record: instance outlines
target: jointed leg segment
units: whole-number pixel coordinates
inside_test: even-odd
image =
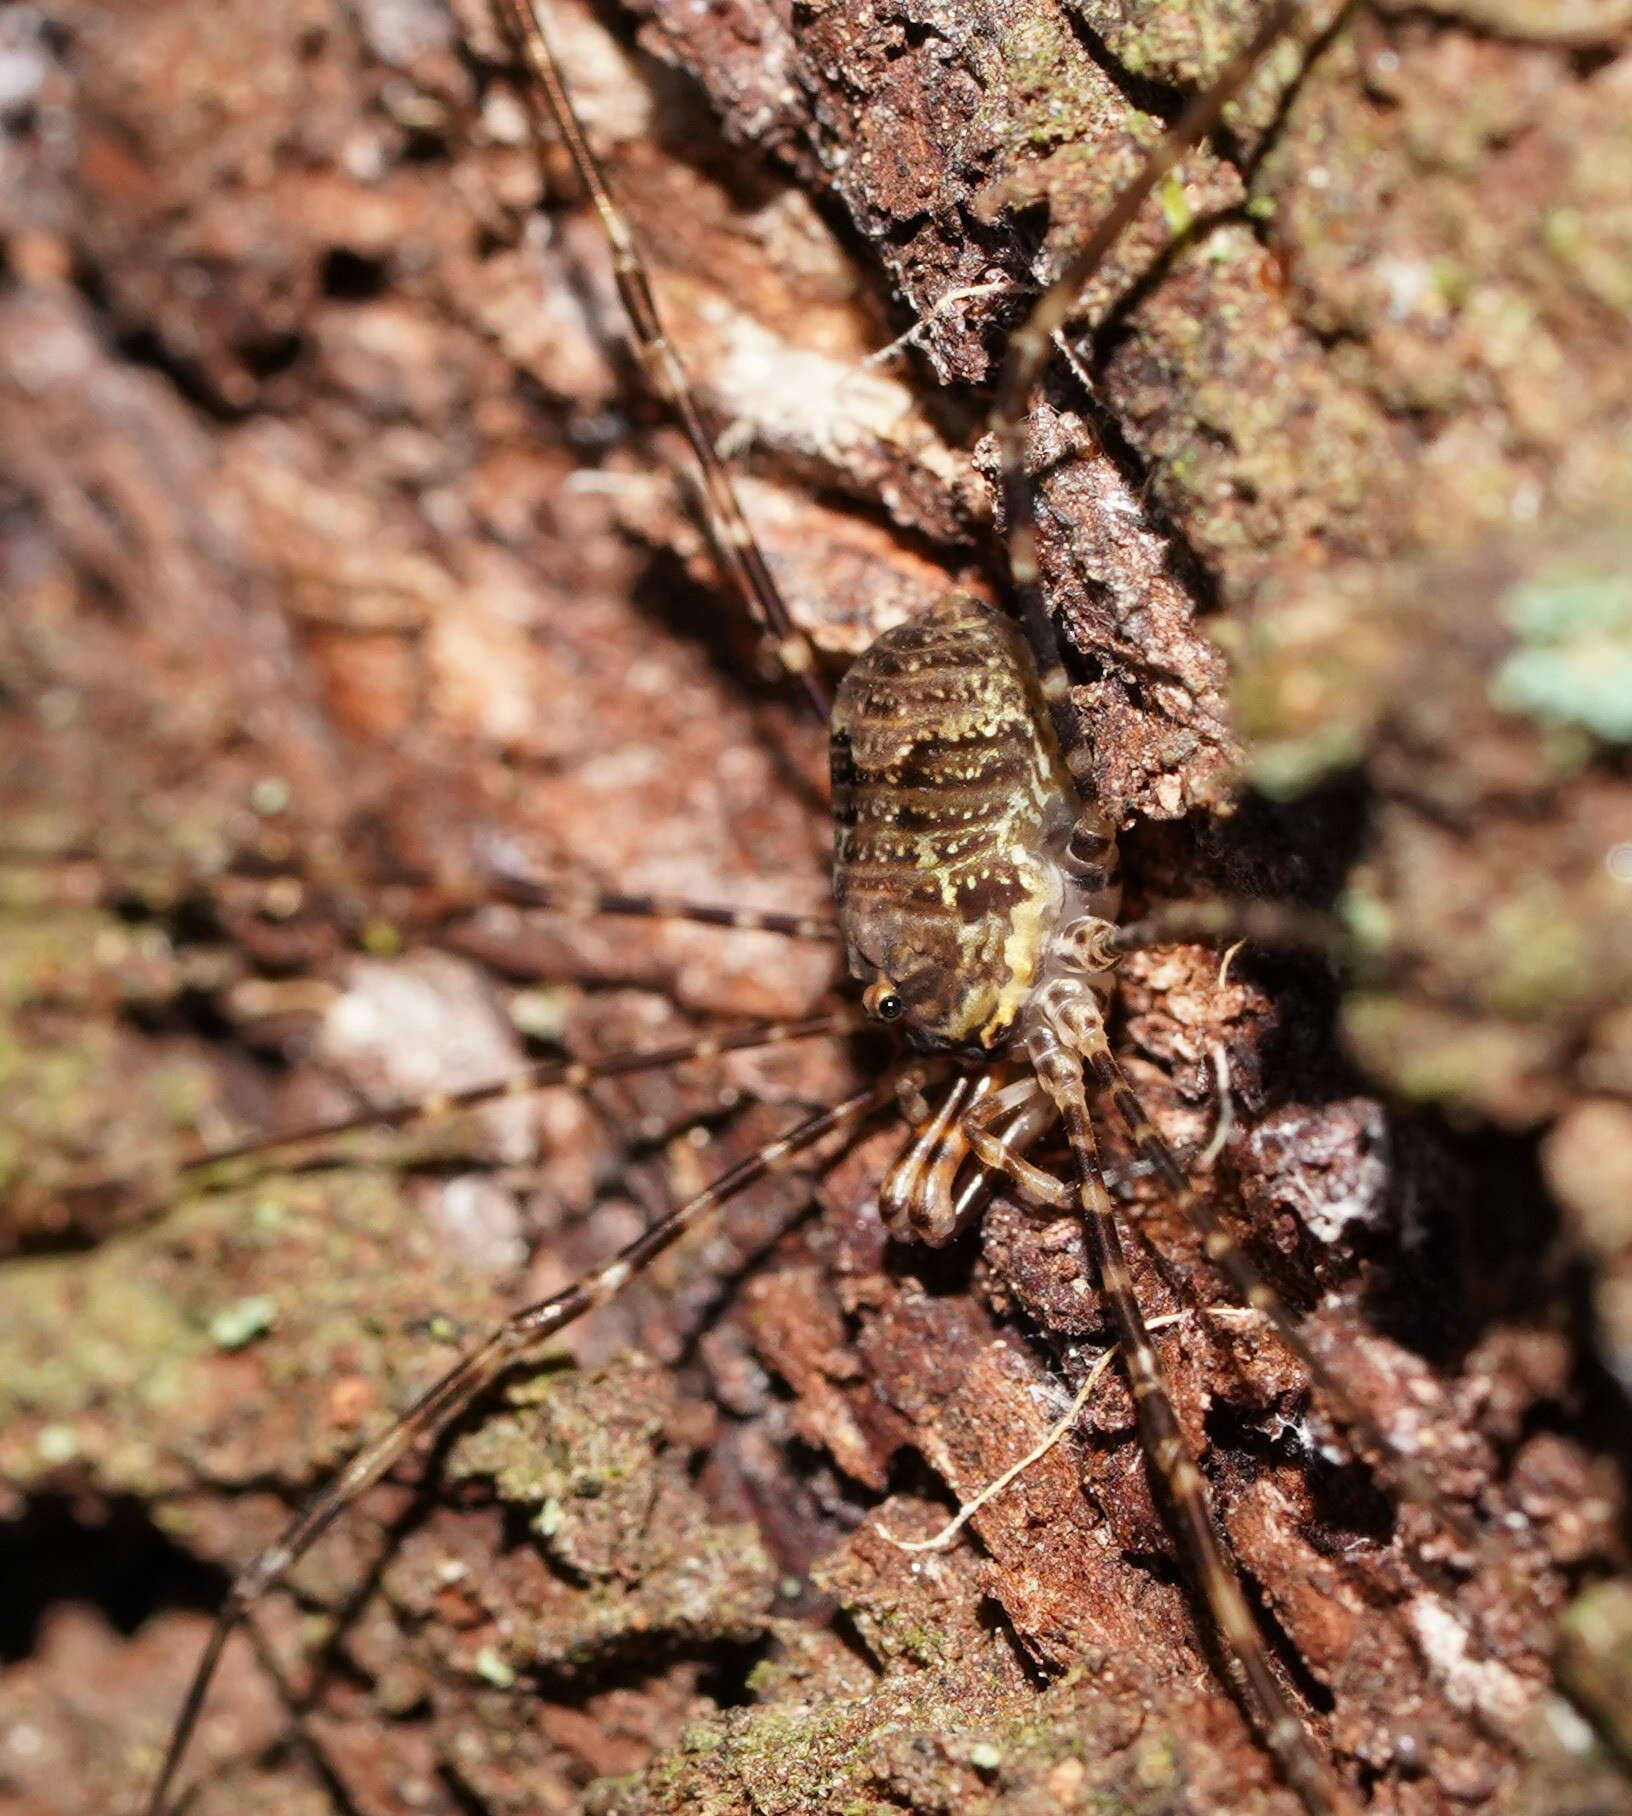
[[[418,1440],[445,1428],[515,1363],[559,1331],[617,1294],[632,1277],[735,1195],[782,1166],[837,1129],[853,1125],[891,1099],[896,1083],[893,1076],[835,1107],[818,1112],[722,1174],[715,1182],[633,1240],[609,1261],[557,1294],[515,1312],[465,1355],[392,1426],[355,1455],[347,1466],[235,1580],[219,1613],[170,1740],[163,1766],[146,1804],[146,1816],[164,1816],[170,1788],[190,1740],[226,1642],[245,1612],[283,1577],[351,1502],[384,1477]]]
[[[1439,1524],[1470,1554],[1478,1550],[1478,1538],[1463,1513],[1444,1499],[1421,1462],[1389,1438],[1312,1348],[1301,1325],[1282,1298],[1261,1277],[1229,1233],[1206,1196],[1191,1184],[1173,1153],[1149,1119],[1100,1029],[1082,1053],[1087,1077],[1097,1096],[1108,1101],[1126,1130],[1138,1156],[1148,1164],[1171,1196],[1173,1206],[1199,1230],[1206,1254],[1248,1306],[1262,1314],[1306,1370],[1324,1405],[1347,1429],[1360,1448],[1378,1462],[1404,1495],[1432,1512]]]
[[[1197,1587],[1239,1667],[1264,1739],[1311,1816],[1328,1816],[1351,1806],[1314,1747],[1279,1680],[1229,1553],[1217,1530],[1206,1486],[1182,1436],[1159,1361],[1131,1283],[1117,1225],[1103,1179],[1087,1098],[1083,1060],[1105,1044],[1100,1012],[1091,992],[1047,989],[1028,1043],[1039,1080],[1060,1114],[1076,1162],[1078,1202],[1099,1287],[1111,1313],[1132,1392],[1143,1449],[1169,1502],[1198,1579]]]
[[[281,1134],[259,1137],[225,1148],[216,1148],[182,1160],[183,1169],[213,1168],[279,1151],[322,1144],[356,1132],[380,1128],[402,1129],[441,1118],[453,1112],[558,1086],[577,1091],[595,1081],[712,1058],[721,1054],[852,1032],[864,1023],[855,1012],[845,1011],[788,1022],[770,1023],[643,1049],[620,1052],[592,1060],[545,1061],[482,1084],[379,1107]]]
[[[1006,1173],[1034,1203],[1082,1211],[1089,1249],[1132,1389],[1141,1436],[1205,1602],[1245,1680],[1253,1712],[1287,1779],[1313,1816],[1350,1808],[1283,1689],[1213,1516],[1206,1484],[1185,1444],[1129,1274],[1095,1139],[1088,1097],[1108,1093],[1138,1152],[1201,1230],[1207,1252],[1304,1362],[1339,1414],[1386,1457],[1413,1493],[1424,1489],[1422,1473],[1383,1438],[1329,1377],[1280,1300],[1261,1283],[1144,1115],[1107,1046],[1097,1001],[1086,987],[1042,1000],[1027,1039],[1035,1076],[1009,1085],[959,1076],[921,1127],[883,1194],[883,1210],[920,1234],[944,1241],[974,1210],[983,1168]],[[418,1440],[457,1417],[517,1359],[607,1298],[724,1200],[830,1133],[890,1101],[894,1078],[814,1117],[732,1169],[571,1288],[511,1315],[348,1467],[236,1581],[200,1663],[148,1809],[160,1816],[230,1630],[357,1496],[379,1481]],[[809,643],[796,629],[744,518],[657,308],[629,229],[592,155],[531,0],[502,0],[502,8],[602,220],[642,364],[682,424],[697,459],[720,563],[819,713],[829,697]],[[1214,122],[1263,54],[1300,14],[1296,0],[1277,0],[1252,40],[1157,148],[1014,341],[1005,375],[1001,422],[1014,577],[1042,671],[1042,687],[1072,774],[1083,786],[1091,767],[1042,593],[1023,455],[1026,404],[1078,289],[1161,178]],[[827,1016],[593,1063],[553,1063],[499,1084],[334,1122],[299,1139],[329,1138],[363,1126],[393,1126],[545,1084],[567,1084],[743,1047],[850,1029],[852,1016]],[[577,892],[501,878],[499,897],[561,911],[656,915],[819,938],[833,931],[822,917],[764,914],[615,893]],[[1109,935],[1097,962],[1174,937],[1308,938],[1311,920],[1252,908],[1236,921],[1212,909],[1165,911]],[[1065,868],[1089,895],[1116,890],[1115,828],[1086,795]],[[1065,1126],[1077,1177],[1069,1187],[1032,1164],[1025,1154],[1057,1119]],[[281,1142],[251,1143],[210,1161],[260,1152]],[[970,1154],[980,1163],[960,1191],[960,1172]]]
[[[721,565],[745,606],[763,629],[781,669],[797,677],[816,715],[825,722],[832,697],[812,646],[795,625],[744,514],[673,342],[663,325],[646,270],[626,220],[592,152],[533,0],[501,0],[501,10],[572,158],[580,180],[596,209],[613,256],[615,278],[648,382],[678,420],[697,463],[708,529]]]

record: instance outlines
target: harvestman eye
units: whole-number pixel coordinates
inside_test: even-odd
[[[548,1337],[610,1299],[659,1254],[759,1178],[900,1103],[914,1128],[877,1194],[881,1219],[894,1233],[942,1244],[969,1227],[995,1176],[1036,1210],[1070,1219],[1089,1267],[1071,1282],[1109,1331],[1130,1391],[1128,1416],[1203,1621],[1219,1642],[1242,1706],[1273,1766],[1310,1816],[1344,1816],[1356,1807],[1359,1751],[1334,1770],[1317,1710],[1267,1644],[1224,1529],[1242,1502],[1217,1495],[1191,1453],[1151,1331],[1175,1318],[1146,1319],[1139,1232],[1107,1192],[1094,1123],[1113,1118],[1170,1211],[1283,1347],[1366,1460],[1457,1543],[1460,1564],[1478,1561],[1479,1539],[1414,1458],[1380,1430],[1275,1291],[1266,1286],[1143,1110],[1105,1032],[1101,1000],[1061,973],[1176,939],[1296,938],[1310,923],[1257,903],[1244,919],[1218,903],[1118,927],[1117,829],[1088,784],[1087,740],[1073,708],[1044,591],[1024,458],[1026,415],[1057,329],[1122,228],[1296,20],[1299,8],[1283,0],[1156,148],[1013,340],[997,413],[1016,599],[1001,608],[953,594],[861,653],[833,704],[822,665],[797,629],[750,531],[660,318],[634,241],[588,145],[530,0],[498,0],[619,255],[616,275],[642,354],[690,436],[721,567],[799,691],[833,723],[837,921],[664,899],[518,885],[510,899],[572,913],[623,914],[845,942],[914,988],[915,1017],[925,1014],[916,957],[886,956],[872,921],[909,928],[905,951],[937,953],[934,1001],[971,1004],[955,1061],[896,1059],[862,1091],[789,1125],[571,1285],[502,1319],[238,1575],[219,1617],[150,1793],[151,1816],[174,1810],[175,1779],[228,1634],[353,1501],[392,1471],[415,1443],[445,1430]],[[844,1037],[863,1025],[852,1003],[795,1020],[586,1060],[552,1060],[517,1078],[377,1110],[283,1139],[305,1141],[359,1127],[407,1125],[429,1114],[546,1084],[582,1090],[607,1077],[793,1040]],[[923,727],[913,776],[862,756],[908,717]],[[862,991],[861,1006],[877,1022],[899,1022],[909,1006],[887,976]],[[906,816],[908,790],[918,840],[959,855],[907,863],[889,830]],[[958,693],[983,707],[978,735],[945,708]],[[1043,908],[1070,902],[1077,947]],[[1478,1635],[1458,1633],[1456,1643],[1475,1659]],[[1016,1318],[1003,1341],[1033,1341]],[[1287,1512],[1288,1543],[1303,1542]],[[917,686],[931,671],[942,692]]]
[[[996,416],[1017,614],[954,593],[876,640],[852,665],[832,699],[818,661],[794,623],[748,525],[661,317],[632,233],[589,146],[533,0],[503,0],[503,11],[617,253],[614,274],[646,367],[674,405],[702,471],[710,531],[722,568],[817,712],[831,711],[835,903],[850,959],[902,943],[935,985],[939,1037],[1025,1073],[1010,1080],[898,1061],[877,1084],[759,1149],[568,1289],[511,1314],[346,1469],[234,1583],[173,1734],[147,1808],[160,1816],[229,1631],[355,1497],[382,1478],[417,1440],[445,1427],[539,1341],[612,1297],[653,1258],[736,1193],[813,1143],[895,1101],[933,1104],[879,1190],[879,1217],[894,1235],[947,1243],[980,1208],[986,1173],[1006,1174],[1024,1197],[1075,1212],[1132,1395],[1140,1444],[1198,1597],[1239,1672],[1245,1709],[1307,1816],[1332,1816],[1353,1806],[1272,1659],[1179,1420],[1139,1300],[1101,1165],[1091,1106],[1109,1110],[1215,1264],[1268,1323],[1364,1449],[1460,1537],[1465,1530],[1414,1461],[1388,1440],[1306,1340],[1298,1320],[1262,1281],[1144,1113],[1108,1044],[1097,997],[1053,978],[1066,927],[1102,929],[1105,956],[1173,938],[1159,918],[1116,934],[1116,828],[1092,794],[1090,749],[1072,699],[1042,581],[1024,441],[1029,403],[1073,302],[1128,219],[1221,113],[1300,11],[1282,0],[1162,140],[1010,344]],[[1042,1137],[1064,1138],[1072,1176],[1062,1181],[1024,1157]],[[899,1019],[906,1005],[886,975],[865,990],[864,1008],[881,1022]],[[842,1027],[835,1016],[794,1030],[759,1030],[753,1043]],[[561,1081],[581,1086],[611,1066],[565,1067]],[[743,925],[741,917],[694,909],[691,918]]]
[[[863,1003],[868,1013],[883,1022],[892,1022],[899,1019],[905,1010],[905,1002],[886,981],[880,980],[868,987],[863,996]]]

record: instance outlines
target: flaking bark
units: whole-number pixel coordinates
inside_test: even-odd
[[[719,1167],[877,1067],[877,1051],[805,1048],[628,1084],[177,1202],[143,1222],[181,1129],[225,1137],[504,1069],[536,1034],[605,1049],[813,1003],[836,975],[829,955],[699,930],[476,915],[429,939],[379,875],[392,862],[474,879],[491,863],[766,906],[819,907],[826,894],[821,735],[756,668],[752,635],[717,593],[661,427],[632,384],[591,221],[527,222],[538,183],[492,29],[475,2],[57,4],[0,15],[16,96],[5,115],[0,756],[6,843],[93,860],[3,873],[8,1267],[0,1280],[0,1486],[27,1592],[1,1680],[0,1785],[26,1808],[108,1810],[152,1764],[221,1581],[357,1441],[508,1302],[551,1289]],[[1491,1535],[1485,1567],[1446,1592],[1418,1564],[1433,1525],[1340,1454],[1293,1365],[1252,1321],[1196,1309],[1162,1336],[1180,1408],[1320,1742],[1384,1811],[1632,1809],[1628,1789],[1545,1699],[1555,1622],[1574,1593],[1563,1657],[1594,1719],[1615,1732],[1623,1501],[1629,1023],[1626,735],[1602,678],[1624,672],[1631,243],[1622,196],[1632,82],[1624,7],[1359,14],[1306,68],[1288,46],[1219,143],[1199,150],[1084,299],[1093,397],[1060,364],[1032,430],[1048,557],[1138,904],[1162,896],[1245,891],[1348,906],[1373,964],[1345,994],[1318,963],[1173,951],[1128,964],[1118,1048],[1171,1140],[1204,1142],[1216,1115],[1211,1049],[1229,1048],[1237,1121],[1218,1187],[1255,1255],[1388,1428],[1433,1444],[1445,1487]],[[455,1436],[423,1489],[383,1488],[297,1574],[299,1609],[335,1623],[309,1726],[358,1811],[1291,1809],[1225,1688],[1144,1479],[1114,1373],[1078,1428],[944,1553],[904,1553],[1039,1437],[1107,1338],[1074,1225],[995,1203],[980,1234],[939,1258],[887,1248],[870,1206],[895,1133],[751,1198],[571,1343],[581,1368],[530,1375]],[[561,50],[794,608],[836,660],[952,582],[1002,588],[978,433],[1006,329],[1245,20],[1232,9],[654,6],[606,33],[563,4]],[[237,1651],[194,1762],[206,1811],[330,1809],[264,1676]],[[1138,1261],[1150,1315],[1223,1301],[1194,1244],[1137,1176],[1121,1192],[1162,1261]],[[220,871],[254,848],[320,879],[302,905]],[[264,1611],[272,1651],[305,1659],[315,1627],[282,1600]],[[84,1167],[147,1172],[146,1194],[63,1194]],[[99,1572],[122,1558],[153,1587],[131,1616]],[[661,1138],[705,1113],[721,1125],[708,1149]],[[915,352],[862,363],[910,327]]]

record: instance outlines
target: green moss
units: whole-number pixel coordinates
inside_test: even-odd
[[[406,941],[402,931],[392,922],[380,917],[374,916],[367,919],[360,933],[360,944],[367,953],[375,957],[386,958],[399,956],[406,948]]]
[[[1003,135],[1014,148],[1058,145],[1082,138],[1091,123],[1093,111],[1082,106],[1085,83],[1072,79],[1084,59],[1061,15],[1044,11],[1025,12],[998,40],[997,56],[1000,66],[989,106],[1003,108]]]
[[[167,1481],[157,1442],[140,1434],[164,1430],[164,1413],[185,1399],[183,1384],[206,1345],[201,1332],[186,1319],[168,1294],[134,1267],[86,1266],[83,1257],[65,1255],[11,1263],[0,1282],[0,1477],[22,1487],[57,1465],[68,1450],[95,1461],[108,1455],[110,1418],[120,1428],[116,1486],[141,1491]]]
[[[1389,901],[1371,882],[1365,872],[1357,870],[1351,876],[1349,884],[1338,903],[1338,913],[1352,941],[1351,968],[1363,969],[1382,960],[1390,950],[1396,934],[1396,914]]]
[[[1592,993],[1591,948],[1569,900],[1545,878],[1530,878],[1510,896],[1494,905],[1487,925],[1500,956],[1487,981],[1484,998],[1495,1010],[1518,1019],[1544,1018]]]
[[[1393,654],[1382,627],[1349,617],[1341,599],[1318,597],[1288,605],[1224,641],[1234,644],[1235,672],[1233,695],[1239,725],[1247,747],[1246,773],[1254,786],[1277,799],[1296,798],[1332,772],[1362,759],[1390,677]]]
[[[1415,1005],[1401,998],[1385,994],[1356,993],[1345,999],[1342,1016],[1345,1034],[1366,1068],[1377,1076],[1386,1078],[1401,1095],[1419,1102],[1461,1103],[1477,1096],[1482,1068],[1477,1035],[1459,1026],[1430,1026]]]
[[[1567,1609],[1560,1620],[1559,1674],[1560,1679],[1623,1758],[1632,1760],[1632,1582],[1620,1579],[1598,1584],[1578,1597]]]
[[[1140,1738],[1130,1750],[1130,1710],[1102,1695],[1092,1674],[1074,1670],[1039,1694],[1000,1683],[977,1664],[888,1663],[872,1688],[813,1700],[810,1680],[792,1672],[770,1688],[771,1700],[693,1723],[677,1748],[636,1778],[604,1781],[589,1794],[587,1809],[647,1816],[750,1808],[774,1816],[801,1816],[807,1811],[938,1809],[1074,1808],[1111,1816],[1147,1816],[1172,1807],[1185,1769],[1185,1748],[1166,1726],[1146,1713]],[[1064,1802],[1051,1774],[1068,1760],[1081,1769]]]
[[[1187,197],[1182,176],[1175,170],[1162,183],[1158,192],[1165,222],[1170,232],[1176,237],[1188,231],[1193,223],[1194,215]]]
[[[165,1495],[206,1480],[314,1480],[356,1445],[356,1428],[325,1413],[326,1391],[341,1375],[369,1383],[375,1420],[401,1405],[439,1360],[424,1336],[423,1319],[438,1301],[451,1303],[467,1323],[489,1304],[486,1283],[450,1272],[442,1241],[423,1219],[405,1218],[394,1177],[338,1168],[279,1182],[277,1215],[268,1218],[266,1187],[177,1200],[158,1218],[87,1253],[16,1261],[0,1274],[0,1475],[23,1487],[42,1472],[35,1440],[42,1425],[72,1428],[87,1477],[106,1492]],[[287,1419],[246,1419],[244,1393],[291,1410]],[[356,1282],[371,1279],[374,1317],[359,1317]]]
[[[1577,206],[1566,204],[1550,208],[1543,217],[1541,237],[1544,248],[1578,285],[1618,314],[1632,311],[1632,261],[1601,224],[1602,214],[1590,213]]]

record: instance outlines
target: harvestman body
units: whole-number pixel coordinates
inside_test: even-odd
[[[1132,1284],[1098,1156],[1089,1100],[1108,1105],[1180,1209],[1200,1227],[1207,1252],[1301,1359],[1327,1401],[1406,1493],[1438,1510],[1443,1525],[1464,1536],[1416,1465],[1381,1435],[1310,1350],[1288,1310],[1256,1277],[1142,1112],[1107,1044],[1101,1007],[1120,954],[1181,935],[1286,934],[1296,923],[1261,906],[1240,915],[1203,907],[1120,929],[1115,831],[1084,785],[1089,759],[1039,588],[1022,449],[1026,402],[1083,279],[1186,146],[1206,131],[1298,9],[1283,3],[1158,148],[1012,343],[999,415],[1014,571],[1024,630],[1001,611],[959,594],[878,640],[848,670],[831,708],[837,925],[869,1015],[901,1028],[914,1052],[874,1087],[815,1116],[735,1167],[571,1288],[511,1315],[340,1476],[234,1584],[194,1679],[147,1807],[154,1816],[170,1808],[170,1789],[230,1630],[358,1494],[383,1477],[418,1438],[442,1428],[519,1358],[601,1302],[721,1203],[795,1154],[900,1097],[918,1126],[879,1194],[881,1215],[894,1235],[946,1243],[975,1215],[984,1183],[1003,1173],[1033,1202],[1078,1208],[1135,1401],[1140,1435],[1199,1594],[1238,1668],[1254,1724],[1310,1816],[1348,1809],[1348,1799],[1316,1752],[1270,1658],[1181,1433]],[[827,686],[752,540],[660,321],[634,243],[586,143],[530,0],[505,0],[505,11],[606,226],[645,369],[679,414],[698,459],[721,563],[814,704],[827,708]],[[704,1053],[848,1030],[856,1018],[840,1013],[659,1052],[538,1068],[506,1089],[569,1084]],[[822,932],[814,923],[624,898],[598,898],[598,908]],[[1026,1152],[1056,1127],[1070,1146],[1076,1178],[1067,1186],[1026,1159]],[[403,1122],[445,1107],[447,1100],[357,1120]]]

